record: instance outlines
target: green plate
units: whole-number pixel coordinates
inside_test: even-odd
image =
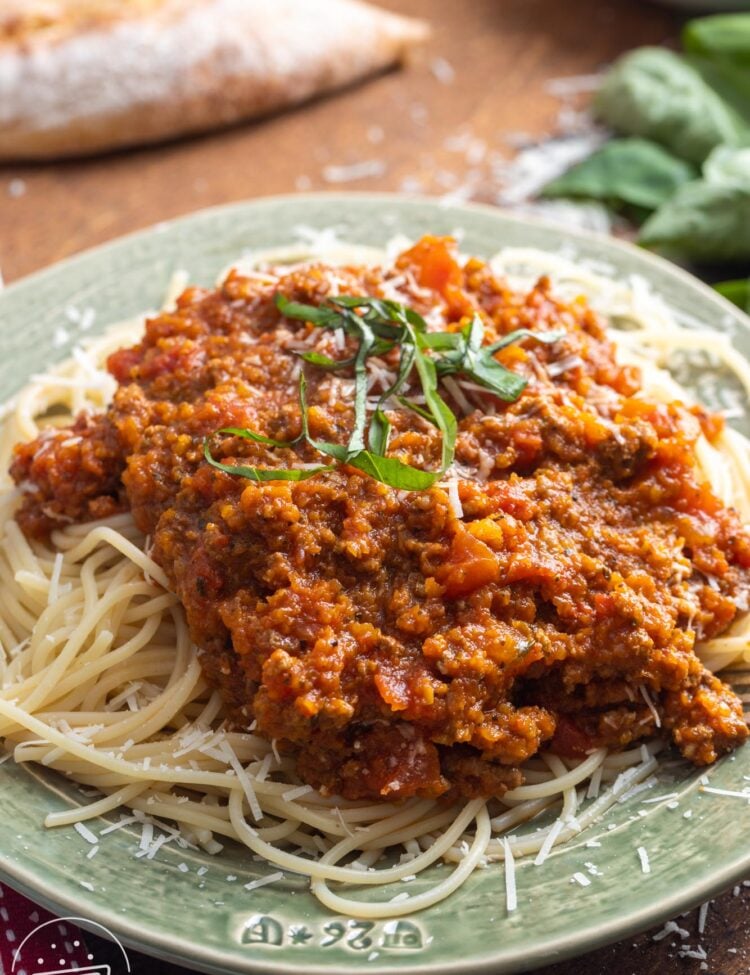
[[[655,788],[616,806],[599,826],[552,855],[540,868],[527,861],[517,863],[518,911],[506,915],[504,872],[500,863],[478,872],[450,899],[407,920],[371,924],[330,915],[311,897],[302,878],[291,878],[248,892],[242,885],[270,871],[238,846],[229,845],[217,858],[164,846],[154,861],[135,860],[139,833],[127,827],[104,836],[97,857],[86,859],[89,847],[73,829],[46,831],[41,824],[45,813],[86,801],[77,788],[47,770],[5,762],[0,768],[0,877],[48,908],[104,924],[133,948],[210,972],[321,973],[373,972],[464,973],[521,971],[615,941],[696,905],[750,873],[750,801],[701,792],[699,773],[679,765]],[[463,250],[487,256],[505,245],[529,246],[607,262],[618,276],[637,274],[649,281],[677,313],[732,334],[739,349],[750,356],[750,337],[745,316],[705,286],[672,265],[626,245],[509,216],[491,208],[443,206],[435,202],[382,195],[323,195],[265,199],[201,212],[103,246],[27,278],[0,294],[0,389],[5,399],[32,373],[68,354],[69,347],[52,342],[56,328],[63,324],[77,340],[69,309],[95,309],[95,328],[158,304],[173,269],[185,268],[197,283],[211,283],[220,269],[246,249],[290,244],[306,228],[335,227],[341,239],[378,246],[396,234],[463,232]],[[741,791],[750,776],[750,751],[746,748],[709,771],[712,787]],[[678,807],[642,800],[678,792]],[[648,850],[652,872],[643,874],[636,848]],[[581,887],[570,879],[578,871],[589,872],[590,886]],[[409,886],[413,895],[425,882],[420,878]],[[594,837],[602,844],[594,849],[583,844]]]

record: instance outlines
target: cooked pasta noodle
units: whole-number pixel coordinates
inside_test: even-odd
[[[323,796],[296,778],[292,762],[261,736],[229,730],[223,723],[220,697],[207,686],[177,598],[168,591],[165,573],[153,560],[129,513],[53,532],[49,546],[27,541],[13,518],[19,492],[7,482],[0,488],[0,642],[4,650],[1,662],[0,733],[17,762],[36,762],[102,794],[89,804],[47,815],[46,826],[63,827],[127,807],[137,821],[162,824],[162,835],[139,852],[149,858],[174,837],[216,853],[222,848],[216,838],[236,840],[277,868],[310,876],[312,893],[330,910],[370,918],[393,917],[422,909],[448,896],[482,863],[532,855],[541,864],[552,849],[584,829],[656,771],[660,740],[613,755],[600,748],[579,763],[544,754],[525,765],[525,784],[506,793],[502,800],[475,800],[453,805],[418,798],[396,803],[351,802]],[[564,297],[585,293],[594,306],[623,327],[618,340],[623,354],[644,368],[644,391],[651,397],[684,400],[688,395],[662,367],[672,351],[697,350],[718,357],[750,394],[750,367],[723,335],[679,325],[667,307],[640,284],[617,282],[544,252],[514,249],[500,253],[493,265],[513,283],[527,284],[545,272]],[[7,471],[13,443],[35,437],[43,423],[65,424],[79,409],[102,410],[115,385],[100,366],[110,352],[138,338],[140,319],[115,326],[65,363],[33,378],[8,407],[0,439],[0,470]],[[701,439],[697,461],[718,496],[750,519],[750,454],[747,440],[730,428],[717,448]],[[748,657],[750,619],[746,613],[728,633],[698,648],[712,671]],[[438,863],[450,864],[425,891],[393,901],[393,885]],[[381,901],[364,904],[334,884],[386,887]],[[528,835],[513,829],[546,811],[549,822]],[[177,280],[167,296],[171,304],[184,282]]]

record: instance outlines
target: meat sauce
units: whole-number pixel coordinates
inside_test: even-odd
[[[750,538],[735,512],[721,505],[695,469],[695,443],[701,432],[716,441],[722,422],[699,408],[653,401],[642,392],[638,370],[618,364],[605,324],[582,299],[564,304],[543,278],[528,294],[515,293],[479,259],[459,263],[452,240],[426,237],[384,269],[311,264],[244,275],[232,272],[218,290],[187,289],[173,310],[148,320],[142,342],[112,355],[107,365],[119,384],[110,409],[17,447],[11,473],[25,491],[17,519],[27,536],[41,538],[58,526],[130,509],[182,603],[208,679],[223,694],[229,720],[241,728],[251,725],[292,754],[304,782],[350,799],[498,795],[522,782],[521,764],[542,749],[576,757],[599,745],[621,748],[664,729],[686,759],[703,766],[740,744],[748,735],[738,696],[700,664],[694,644],[725,631],[747,599],[750,577]],[[565,333],[553,346],[519,341],[497,352],[497,361],[530,380],[520,398],[508,404],[476,385],[446,380],[441,392],[459,419],[455,464],[440,484],[419,493],[396,489],[344,464],[301,481],[256,481],[220,471],[204,460],[203,439],[226,426],[248,428],[279,441],[293,441],[301,431],[298,380],[303,350],[343,360],[354,353],[353,340],[280,315],[275,294],[314,305],[337,293],[399,298],[441,330],[456,330],[479,313],[488,343],[519,328]],[[344,444],[354,424],[353,371],[306,367],[310,436]],[[426,470],[440,466],[441,438],[437,428],[416,413],[391,402],[389,455]],[[292,469],[326,462],[305,440],[284,448],[226,436],[211,441],[221,463]],[[370,364],[371,398],[387,387],[395,363],[392,353]]]

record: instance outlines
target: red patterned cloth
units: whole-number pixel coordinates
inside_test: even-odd
[[[81,930],[69,921],[59,919],[7,886],[0,884],[0,972],[4,975],[36,975],[41,972],[74,970],[91,966],[93,960]]]

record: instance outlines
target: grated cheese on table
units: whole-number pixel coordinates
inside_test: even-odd
[[[669,920],[659,932],[652,936],[652,940],[656,942],[660,941],[672,934],[676,934],[682,939],[689,937],[689,932],[685,929],[681,927],[674,921]]]
[[[434,77],[442,84],[448,85],[452,84],[455,79],[456,73],[452,65],[444,57],[438,56],[433,58],[430,64],[430,70]]]
[[[704,934],[706,923],[710,902],[706,902],[702,903],[699,909],[698,920],[698,934]]]
[[[383,159],[370,159],[346,165],[329,164],[323,167],[322,178],[329,183],[343,183],[378,177],[384,175],[387,169],[387,165]]]

